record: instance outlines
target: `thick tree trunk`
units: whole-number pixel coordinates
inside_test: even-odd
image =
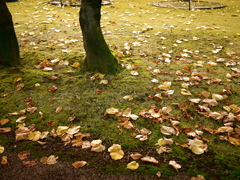
[[[8,9],[5,1],[1,0],[0,1],[0,64],[10,66],[15,66],[19,64],[20,55],[19,54],[19,48],[17,38],[15,32],[11,14]]]
[[[102,0],[82,0],[81,2],[80,17],[80,24],[82,31],[84,48],[86,52],[86,57],[84,63],[87,69],[91,71],[97,71],[103,73],[114,74],[118,72],[119,71],[119,67],[118,63],[116,59],[112,54],[103,36],[100,24],[101,14],[101,6]]]

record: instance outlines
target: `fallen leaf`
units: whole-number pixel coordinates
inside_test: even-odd
[[[19,91],[26,85],[22,84],[18,84],[20,85],[17,85],[15,89],[18,91]]]
[[[181,89],[181,94],[184,95],[193,95],[190,93],[191,92],[185,89]]]
[[[204,145],[202,140],[198,140],[196,137],[194,140],[189,140],[188,146],[189,144],[189,149],[191,149],[194,154],[199,154],[197,155],[202,154],[203,154],[205,150],[206,151],[207,150],[207,146],[205,143]]]
[[[118,160],[123,158],[124,154],[124,153],[121,149],[121,145],[117,144],[113,144],[109,149],[108,147],[108,152],[110,152],[110,155],[113,160]]]
[[[163,84],[158,86],[159,89],[162,90],[166,90],[166,91],[170,89],[172,83],[170,82],[164,82]]]
[[[32,167],[36,165],[37,164],[36,161],[22,161],[23,165],[23,166],[28,167]]]
[[[115,114],[119,112],[119,110],[115,108],[110,108],[106,110],[106,113],[109,114]]]
[[[72,166],[77,169],[86,165],[88,163],[85,161],[77,161],[73,163]]]
[[[6,156],[2,156],[1,163],[3,165],[9,164],[8,163],[8,157]]]
[[[0,124],[3,125],[7,124],[7,123],[11,121],[8,119],[2,119],[1,121],[0,119]]]
[[[127,95],[122,98],[125,100],[127,100],[132,101],[133,99],[134,98],[130,95]]]
[[[91,143],[91,147],[92,145],[91,151],[97,152],[101,152],[105,150],[107,148],[105,146],[101,144],[102,142],[102,140],[98,139],[100,140],[93,140]]]
[[[162,154],[163,152],[167,152],[168,153],[172,152],[172,149],[168,147],[162,146],[157,149],[156,150],[158,154]]]
[[[68,126],[58,126],[56,133],[59,137],[60,136],[66,133],[69,128]]]
[[[196,176],[198,177],[192,177],[191,180],[207,180],[203,177],[205,176],[199,175]]]
[[[28,151],[20,151],[22,152],[18,153],[18,156],[20,160],[22,160],[27,159],[30,154]]]
[[[54,155],[52,155],[48,157],[42,157],[40,160],[41,163],[44,164],[53,165],[51,164],[56,164],[57,162],[58,157]]]
[[[21,123],[26,122],[24,121],[28,118],[24,116],[20,117],[16,120],[17,123]]]
[[[30,132],[28,136],[28,140],[34,141],[38,141],[40,139],[41,133],[40,131],[33,131],[35,132]]]
[[[73,68],[79,68],[80,64],[81,63],[76,62],[71,65]]]
[[[166,126],[161,126],[160,130],[162,134],[167,135],[173,135],[171,134],[176,135],[177,132],[176,132],[174,128]]]
[[[139,165],[136,161],[134,161],[130,162],[127,166],[127,168],[133,170],[138,169]]]
[[[5,149],[4,146],[0,145],[0,154],[2,154],[3,153]]]
[[[169,161],[169,165],[171,165],[177,170],[181,168],[181,165],[176,163],[176,161]]]
[[[143,161],[148,162],[149,162],[157,164],[160,162],[158,161],[153,157],[147,156],[140,159]]]
[[[11,128],[9,127],[3,127],[5,128],[0,128],[0,134],[3,133],[7,133],[11,131]]]
[[[61,112],[63,108],[61,107],[63,106],[60,106],[56,108],[55,113],[57,113]]]
[[[104,85],[108,84],[108,80],[102,80],[98,83],[100,84],[104,84]]]
[[[135,152],[131,154],[130,157],[135,160],[140,159],[142,156],[142,154]]]
[[[54,92],[58,89],[57,86],[53,85],[51,85],[48,91],[50,92]]]
[[[16,78],[14,78],[14,81],[15,83],[21,81],[23,79],[20,77]]]
[[[75,134],[80,130],[81,126],[74,126],[76,127],[72,127],[68,129],[66,133],[71,134],[73,134],[71,135]]]

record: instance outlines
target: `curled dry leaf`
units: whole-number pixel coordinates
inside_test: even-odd
[[[9,127],[3,127],[5,128],[0,128],[0,133],[7,133],[11,131],[11,128]]]
[[[3,125],[7,124],[7,123],[11,121],[8,119],[2,119],[1,121],[0,119],[0,124]]]
[[[119,112],[119,110],[115,108],[110,108],[106,110],[106,113],[109,114],[115,114]]]
[[[8,157],[6,156],[2,156],[1,163],[3,165],[9,164],[8,163]]]
[[[18,91],[19,91],[26,85],[22,84],[18,84],[20,85],[17,85],[15,89]]]
[[[163,84],[158,86],[159,89],[162,90],[166,90],[166,91],[170,89],[172,83],[170,82],[164,82]]]
[[[139,165],[136,161],[134,161],[130,162],[127,166],[127,168],[133,170],[138,169]]]
[[[56,133],[59,137],[60,136],[66,133],[69,128],[68,126],[58,126]]]
[[[108,80],[102,80],[98,83],[100,84],[104,84],[104,85],[108,84]]]
[[[22,160],[27,159],[30,154],[28,151],[21,151],[18,155],[19,159]]]
[[[148,135],[152,133],[151,131],[145,128],[144,128],[140,130],[140,133],[143,135]]]
[[[107,148],[105,146],[101,144],[102,142],[102,140],[98,139],[100,140],[93,140],[91,143],[91,147],[92,145],[91,151],[97,152],[101,152],[105,150]]]
[[[134,98],[130,95],[127,95],[122,98],[125,100],[127,100],[132,101],[133,99]]]
[[[55,113],[57,113],[61,112],[63,108],[61,107],[63,106],[60,106],[56,108]]]
[[[28,136],[28,140],[34,141],[38,141],[40,139],[41,133],[40,131],[33,131],[35,132],[30,132]]]
[[[176,131],[174,128],[166,126],[161,126],[160,130],[162,134],[167,135],[176,135],[177,132]]]
[[[191,180],[207,180],[203,177],[205,176],[199,175],[196,176],[198,177],[192,177]]]
[[[21,123],[26,122],[24,121],[28,118],[24,116],[20,117],[16,120],[16,123]]]
[[[164,138],[165,139],[161,138],[158,140],[158,144],[159,146],[163,146],[169,144],[173,144],[173,142],[172,138],[168,139],[164,137]]]
[[[134,138],[141,140],[139,141],[144,141],[148,140],[148,136],[146,135],[139,134],[141,135],[136,135],[136,137]]]
[[[57,86],[53,85],[51,85],[48,91],[50,92],[54,92],[58,89]]]
[[[73,134],[71,135],[75,134],[80,130],[81,126],[74,126],[76,127],[72,127],[68,129],[66,133],[71,134]]]
[[[189,144],[189,149],[191,149],[194,154],[203,154],[205,150],[206,152],[207,148],[207,145],[202,143],[204,142],[203,141],[196,138],[193,140],[189,140],[188,146]]]
[[[160,162],[158,161],[153,157],[147,156],[140,159],[143,161],[148,162],[149,162],[157,164]]]
[[[124,153],[121,149],[121,145],[117,144],[113,144],[109,149],[108,147],[108,152],[110,152],[110,155],[112,159],[117,160],[122,159],[124,155]]]
[[[132,120],[137,120],[139,116],[135,115],[136,114],[131,114],[130,117]]]
[[[140,159],[142,156],[142,154],[135,152],[131,154],[130,157],[135,160]]]
[[[172,149],[164,146],[162,146],[157,149],[156,150],[158,154],[162,154],[163,152],[167,152],[168,153],[172,152]]]
[[[23,165],[23,166],[28,167],[32,167],[36,165],[37,164],[36,161],[22,161]]]
[[[41,163],[44,164],[53,165],[51,164],[56,164],[57,162],[58,157],[54,155],[52,155],[48,157],[42,157],[40,160]]]
[[[86,161],[77,161],[73,163],[72,166],[77,169],[78,168],[85,166],[87,163]]]
[[[169,161],[169,165],[171,165],[177,170],[181,168],[181,165],[176,163],[176,161]]]
[[[185,89],[181,89],[181,94],[184,95],[193,95],[190,93],[191,92]]]

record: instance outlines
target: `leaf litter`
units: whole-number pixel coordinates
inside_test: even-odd
[[[150,97],[155,100],[154,98],[164,102],[166,97],[171,100],[173,93],[178,93],[187,97],[188,104],[173,103],[167,107],[158,108],[153,106],[149,109],[142,110],[133,115],[130,107],[121,112],[119,109],[115,108],[110,108],[106,110],[106,114],[113,115],[120,119],[116,122],[119,126],[138,134],[135,137],[141,141],[147,141],[149,136],[151,137],[151,130],[144,128],[138,128],[136,123],[132,120],[146,119],[159,124],[159,132],[166,136],[158,140],[156,151],[159,153],[172,153],[170,146],[177,144],[168,136],[178,136],[183,132],[189,137],[188,144],[181,144],[195,154],[200,154],[207,153],[207,140],[201,137],[205,132],[209,133],[213,135],[220,134],[220,140],[227,141],[233,145],[238,146],[240,145],[239,133],[240,109],[238,105],[230,104],[222,105],[232,94],[231,86],[227,86],[220,92],[215,92],[203,91],[198,94],[190,89],[196,87],[205,82],[209,86],[226,84],[240,77],[238,57],[235,52],[225,52],[227,56],[231,57],[231,61],[221,57],[225,47],[213,44],[212,54],[220,56],[216,60],[200,61],[195,62],[191,58],[200,59],[201,55],[196,51],[196,56],[191,55],[194,51],[182,49],[179,54],[174,57],[173,51],[166,51],[158,56],[157,61],[163,64],[170,64],[178,61],[188,64],[183,68],[175,72],[178,76],[174,79],[161,82],[157,80],[159,75],[170,75],[174,73],[169,71],[162,71],[148,67],[148,72],[156,78],[149,81],[149,85],[156,82],[157,86],[153,88],[156,94]],[[29,124],[30,120],[26,116],[22,116],[16,119],[17,123],[22,125],[15,131],[16,141],[25,140],[44,142],[43,140],[49,136],[58,137],[64,141],[66,146],[70,144],[77,147],[82,146],[82,148],[91,148],[91,151],[100,152],[106,150],[101,140],[86,141],[82,139],[90,137],[88,133],[84,134],[80,132],[80,126],[59,126],[49,132],[42,132],[35,130],[36,126],[34,124],[27,126],[23,123]],[[206,126],[201,126],[195,131],[184,132],[184,128],[181,127],[181,118],[170,113],[173,106],[177,106],[182,112],[182,116],[191,119],[191,115],[187,112],[189,107],[196,107],[196,112],[205,118],[211,119],[221,124],[219,128],[213,129]],[[151,40],[143,40],[151,35],[140,35],[154,30],[152,26],[148,26],[139,31],[133,31],[134,36],[134,42],[125,43],[123,48],[119,53],[120,58],[132,56],[135,48],[143,46]],[[45,59],[37,63],[34,68],[50,73],[64,66],[69,66],[69,62],[56,58],[51,59]],[[124,158],[124,152],[119,144],[113,144],[108,150],[112,159],[117,160]],[[219,66],[223,66],[228,67],[228,73],[226,73],[226,79],[220,79],[209,74],[210,69]],[[48,48],[59,46],[65,48],[61,51],[68,53],[72,51],[65,47],[68,44],[74,45],[78,41],[66,39],[53,43]],[[132,65],[121,64],[123,68],[130,70],[130,74],[137,77],[141,76],[142,67],[135,63]],[[33,114],[37,111],[37,106],[32,106],[18,112],[9,113],[9,116],[15,116]],[[24,78],[18,77],[14,79],[15,86],[15,90],[20,92],[26,88],[26,84],[19,82],[24,82]],[[147,156],[142,158],[142,155],[135,153],[134,160],[140,159],[147,162],[157,164],[160,162],[153,157]],[[40,158],[40,162],[44,164],[56,164],[58,157],[51,155],[52,156]],[[176,48],[189,41],[201,41],[196,35],[191,38],[176,40],[177,44],[173,44]],[[91,80],[100,79],[99,84],[105,85],[109,84],[108,80],[104,80],[104,75],[97,73],[91,77]],[[130,169],[137,169],[139,164],[135,161],[131,161],[126,167]],[[88,163],[85,161],[77,161],[72,165],[76,168],[82,167]],[[36,165],[36,161],[23,161],[23,165],[27,167],[31,167]],[[169,165],[173,166],[177,171],[182,166],[174,161],[169,161]],[[0,127],[0,133],[6,133],[12,131],[10,127]],[[47,91],[54,93],[59,89],[56,85],[51,85]],[[122,97],[125,100],[132,101],[136,100],[130,94]],[[195,29],[202,29],[209,31],[216,28],[202,26]],[[55,21],[52,17],[45,21],[41,21],[44,25]],[[143,52],[136,54],[142,58],[149,56],[150,54]],[[73,62],[71,67],[79,70],[80,64]],[[206,72],[199,73],[195,68],[207,68]],[[172,32],[177,26],[174,25],[170,26],[164,25],[166,29],[170,28]],[[21,36],[35,36],[32,32],[27,32]],[[181,85],[183,89],[177,90],[178,81],[183,82]],[[0,121],[2,126],[10,122],[4,119]],[[62,111],[62,106],[58,106],[55,112],[58,113]],[[192,22],[189,21],[184,24],[191,26]],[[160,40],[164,41],[168,39],[162,36]],[[64,23],[72,20],[61,19]],[[61,32],[57,29],[51,29],[55,32]],[[128,22],[123,15],[122,20]],[[5,156],[3,161],[1,162],[7,162]],[[32,42],[31,45],[35,45],[38,43]],[[167,125],[160,125],[163,123],[167,123]],[[128,23],[123,26],[128,27]],[[111,23],[112,26],[117,23]],[[162,33],[156,33],[157,36]],[[26,153],[26,157],[30,155]],[[136,37],[138,41],[135,41]]]

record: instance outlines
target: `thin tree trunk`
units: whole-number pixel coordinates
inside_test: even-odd
[[[0,1],[0,64],[8,66],[15,66],[19,64],[20,57],[19,52],[19,48],[17,38],[15,32],[11,14],[8,9],[5,1],[1,0]]]
[[[86,57],[84,63],[87,69],[91,71],[97,71],[103,73],[114,74],[118,72],[119,72],[119,67],[118,63],[116,59],[112,54],[103,36],[100,24],[101,14],[101,6],[102,0],[82,0],[81,2],[80,17],[80,24],[82,31],[84,48],[86,52]]]

